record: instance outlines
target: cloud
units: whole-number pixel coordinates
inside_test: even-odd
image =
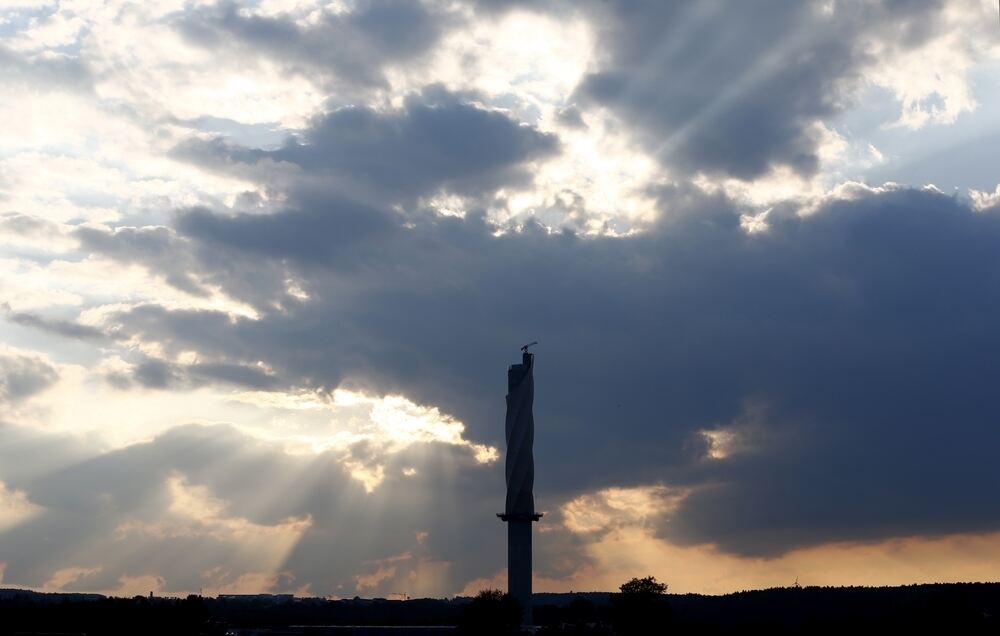
[[[579,547],[589,558],[589,564],[560,577],[537,576],[534,590],[558,592],[569,590],[613,590],[632,577],[653,575],[668,584],[672,593],[726,594],[743,590],[793,586],[796,582],[804,586],[834,586],[855,585],[878,586],[950,582],[990,581],[1000,558],[997,546],[998,534],[962,535],[933,538],[907,538],[865,543],[838,543],[797,550],[773,559],[746,558],[718,552],[709,546],[678,546],[657,538],[643,527],[627,526],[605,534]],[[465,592],[473,594],[489,584],[486,580],[471,583]],[[500,571],[492,587],[503,587],[507,573]]]
[[[429,6],[419,2],[396,2],[389,0],[365,0],[348,11],[321,9],[309,15],[286,13],[266,15],[227,1],[182,14],[174,24],[189,42],[216,52],[221,50],[235,56],[265,57],[277,61],[293,72],[311,72],[327,77],[333,88],[352,90],[377,87],[385,84],[383,69],[385,65],[412,62],[436,42],[449,20],[446,14],[434,14]]]
[[[30,502],[22,491],[12,491],[7,489],[4,484],[0,481],[0,532],[23,522],[40,512],[40,508]]]
[[[81,567],[70,567],[60,569],[54,572],[50,578],[41,585],[42,589],[48,591],[60,591],[73,584],[83,578],[94,575],[100,572],[100,567],[85,568]]]
[[[997,273],[993,249],[1000,232],[996,215],[972,211],[968,203],[928,190],[857,190],[804,218],[778,209],[768,219],[770,229],[750,235],[740,227],[739,214],[723,197],[670,187],[660,192],[664,221],[647,233],[621,238],[552,234],[532,225],[498,236],[480,217],[424,219],[335,251],[311,239],[328,217],[291,211],[260,220],[216,215],[209,224],[182,226],[191,242],[230,238],[216,249],[252,253],[282,225],[289,236],[267,253],[291,267],[309,290],[309,300],[249,321],[210,311],[169,311],[149,304],[109,316],[109,325],[155,343],[170,355],[190,350],[238,365],[262,359],[285,384],[329,390],[342,384],[404,395],[419,404],[432,404],[465,423],[470,438],[499,446],[500,432],[489,413],[502,411],[502,369],[522,341],[539,339],[539,481],[556,501],[598,488],[657,482],[683,487],[703,486],[686,499],[666,533],[676,542],[712,543],[739,553],[768,554],[831,540],[981,530],[999,521],[981,502],[993,474],[984,440],[990,439],[988,378],[995,372],[993,321],[1000,307],[988,290]],[[718,430],[744,434],[724,455],[703,432]]]
[[[109,334],[97,328],[69,320],[54,318],[48,318],[32,312],[16,311],[11,311],[9,305],[0,302],[0,310],[4,310],[4,317],[17,324],[38,329],[61,336],[69,338],[88,340],[104,340],[115,337]]]
[[[23,505],[33,505],[25,493],[23,486],[35,479],[78,462],[98,452],[101,448],[93,443],[93,439],[69,435],[60,436],[43,434],[26,426],[16,426],[0,420],[0,431],[2,435],[0,442],[0,452],[4,459],[2,475],[7,490]]]
[[[904,106],[904,117],[929,119],[935,114],[915,102],[944,95],[946,120],[971,107],[965,72],[975,54],[953,44],[941,45],[938,35],[959,32],[951,25],[953,12],[942,2],[799,3],[782,0],[762,4],[622,2],[585,5],[597,27],[606,56],[604,65],[584,78],[577,90],[578,101],[610,107],[637,132],[649,150],[670,168],[681,173],[704,173],[748,179],[762,176],[778,166],[808,177],[818,172],[824,135],[821,122],[855,104],[866,79],[894,88]],[[937,60],[937,80],[915,81],[909,67],[926,69],[927,57]],[[973,15],[968,24],[980,23],[982,16]],[[926,51],[953,51],[951,57]]]
[[[104,378],[119,389],[128,389],[134,384],[149,389],[175,389],[190,388],[215,384],[227,384],[247,389],[272,390],[279,388],[277,379],[264,369],[254,366],[235,364],[204,362],[181,364],[154,358],[145,358],[133,365],[125,364],[109,369]]]
[[[9,354],[0,352],[0,403],[14,404],[22,401],[52,386],[60,378],[57,370],[39,357],[27,355]]]
[[[483,470],[465,449],[432,443],[409,447],[385,468],[389,486],[369,493],[349,475],[334,454],[289,455],[278,445],[249,438],[228,426],[179,426],[151,441],[91,455],[78,462],[31,475],[12,474],[8,454],[16,448],[0,445],[1,470],[21,507],[32,506],[32,513],[2,532],[0,560],[6,563],[5,584],[116,591],[123,581],[149,576],[162,580],[153,590],[181,593],[201,589],[242,589],[265,581],[276,590],[291,590],[307,585],[319,593],[355,594],[355,576],[389,555],[409,552],[413,560],[397,563],[396,574],[406,579],[412,571],[434,575],[420,583],[427,594],[447,594],[479,568],[495,569],[502,562],[501,533],[497,532],[497,549],[474,556],[485,528],[500,528],[486,492],[503,479],[494,469]],[[24,433],[44,452],[60,445],[61,436]],[[368,582],[368,591],[386,593],[390,580]],[[454,523],[463,513],[472,515],[468,523],[482,532],[468,534],[469,525]],[[418,475],[403,476],[402,466],[420,466]],[[35,540],[39,533],[52,539],[47,546]]]
[[[470,104],[459,95],[431,86],[417,95],[410,95],[401,108],[383,112],[364,107],[343,107],[316,119],[299,139],[291,139],[277,150],[268,151],[239,147],[219,138],[207,141],[191,139],[174,150],[175,156],[215,168],[247,171],[254,165],[259,179],[274,165],[292,164],[308,177],[320,178],[326,187],[365,203],[407,201],[442,190],[460,194],[484,194],[504,185],[525,183],[529,178],[526,163],[553,155],[559,147],[556,137],[519,123],[505,114]]]
[[[80,242],[82,248],[89,251],[100,252],[120,262],[141,262],[145,264],[154,264],[157,271],[165,274],[166,281],[173,286],[190,294],[205,295],[205,290],[194,281],[184,269],[186,264],[183,260],[177,261],[183,253],[175,248],[167,227],[118,227],[113,233],[94,227],[85,226],[74,229],[74,235]]]
[[[992,379],[998,376],[998,218],[992,185],[967,200],[932,189],[850,183],[827,189],[826,161],[856,141],[836,117],[855,106],[866,84],[887,88],[901,104],[905,126],[953,122],[976,105],[965,73],[988,46],[983,31],[964,28],[978,14],[963,3],[616,3],[555,2],[519,5],[361,2],[343,8],[269,3],[196,7],[132,6],[109,19],[96,8],[66,5],[23,27],[0,58],[16,89],[2,106],[15,122],[1,140],[13,149],[0,168],[7,330],[53,355],[0,354],[0,396],[14,425],[0,424],[0,507],[12,512],[0,538],[0,563],[9,584],[105,590],[309,590],[321,594],[411,592],[450,593],[503,567],[502,478],[494,449],[502,447],[503,373],[522,343],[538,339],[537,500],[547,514],[538,531],[538,570],[549,584],[615,581],[648,562],[748,568],[770,584],[800,561],[815,565],[849,541],[855,565],[869,557],[854,541],[892,548],[898,537],[915,537],[917,561],[927,545],[983,545],[953,536],[995,532],[1000,519],[989,505],[997,479]],[[787,558],[772,576],[753,568]]]
[[[5,46],[0,46],[0,71],[9,82],[15,84],[71,91],[87,92],[91,90],[93,78],[88,67],[80,59],[66,55],[42,55],[12,50]]]

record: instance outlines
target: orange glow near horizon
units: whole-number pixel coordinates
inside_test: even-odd
[[[586,545],[585,552],[592,562],[566,577],[552,578],[536,573],[533,591],[565,593],[572,591],[616,591],[622,583],[634,577],[653,576],[669,585],[669,592],[717,595],[754,589],[792,586],[797,581],[802,586],[887,586],[929,583],[975,582],[996,581],[1000,565],[1000,533],[977,535],[966,534],[932,538],[902,538],[870,543],[834,543],[796,550],[772,559],[742,557],[723,553],[709,546],[679,546],[655,537],[648,529],[629,527],[613,531]],[[459,594],[471,595],[485,588],[506,589],[506,570],[500,570],[492,576],[470,581]]]

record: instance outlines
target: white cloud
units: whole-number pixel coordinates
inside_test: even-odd
[[[525,121],[551,125],[557,110],[562,107],[591,63],[594,52],[594,39],[591,26],[577,14],[559,17],[516,10],[493,17],[476,19],[466,28],[453,30],[444,37],[426,64],[418,68],[389,69],[387,76],[392,87],[389,96],[403,95],[430,83],[441,83],[453,90],[472,90],[494,99],[508,101],[507,106]]]
[[[418,405],[401,395],[380,396],[338,388],[329,399],[316,392],[236,392],[229,399],[265,408],[292,411],[293,417],[276,416],[266,429],[253,431],[256,435],[284,442],[291,451],[316,453],[332,450],[347,454],[343,460],[350,473],[371,492],[385,480],[385,462],[388,457],[404,450],[413,444],[440,443],[467,448],[478,463],[487,464],[497,461],[500,452],[494,447],[473,442],[464,437],[465,427],[463,423],[441,412],[438,408]],[[350,455],[351,448],[357,444],[364,444],[367,452],[361,457]],[[309,411],[308,418],[303,417],[302,411]]]
[[[993,207],[1000,206],[1000,186],[999,184],[993,193],[974,190],[969,191],[970,198],[975,209],[982,211]]]
[[[0,0],[0,9],[5,10],[14,10],[39,9],[52,6],[56,3],[56,0]]]
[[[29,520],[41,512],[42,508],[28,500],[24,492],[10,489],[0,480],[0,533],[17,525]]]
[[[85,27],[85,22],[80,17],[57,11],[49,16],[33,23],[33,25],[10,40],[11,49],[23,51],[64,46],[77,42],[80,31]]]
[[[1000,52],[995,36],[996,6],[987,0],[967,0],[945,3],[943,12],[936,16],[934,27],[937,33],[927,41],[912,49],[900,49],[887,46],[885,41],[874,39],[868,43],[868,53],[874,61],[865,71],[866,78],[874,84],[891,90],[901,105],[900,115],[892,125],[915,129],[931,124],[953,124],[962,113],[970,112],[978,107],[969,78],[969,70],[984,57],[996,57]]]
[[[603,489],[594,493],[580,496],[563,504],[560,510],[564,526],[572,533],[583,534],[608,531],[614,528],[624,526],[647,526],[674,509],[686,494],[684,490],[672,489],[662,485],[651,485],[634,487],[615,487]]]

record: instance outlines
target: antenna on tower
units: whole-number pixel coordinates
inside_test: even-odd
[[[530,347],[538,344],[537,340],[522,346],[520,350],[524,353],[527,353],[529,348]]]

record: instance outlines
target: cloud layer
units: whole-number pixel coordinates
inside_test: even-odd
[[[939,563],[943,578],[980,571],[959,557],[963,545],[989,563],[985,542],[1000,526],[990,502],[998,479],[993,378],[1000,376],[999,210],[990,192],[944,192],[918,181],[883,184],[865,178],[876,163],[905,166],[934,126],[956,126],[994,94],[974,91],[969,75],[994,69],[1000,52],[979,25],[988,8],[972,2],[769,3],[748,7],[706,3],[357,3],[347,6],[211,3],[202,6],[14,7],[0,27],[15,34],[0,55],[14,97],[0,99],[0,112],[25,125],[0,133],[0,288],[4,292],[0,374],[0,569],[4,585],[125,592],[278,591],[333,595],[448,594],[491,582],[503,565],[501,453],[504,373],[523,343],[537,339],[536,499],[547,514],[535,539],[542,588],[600,586],[691,558],[702,569],[683,580],[695,591],[774,583],[794,570],[844,558],[841,582],[878,582],[862,562],[889,549]],[[872,121],[907,141],[882,152],[853,126]]]

